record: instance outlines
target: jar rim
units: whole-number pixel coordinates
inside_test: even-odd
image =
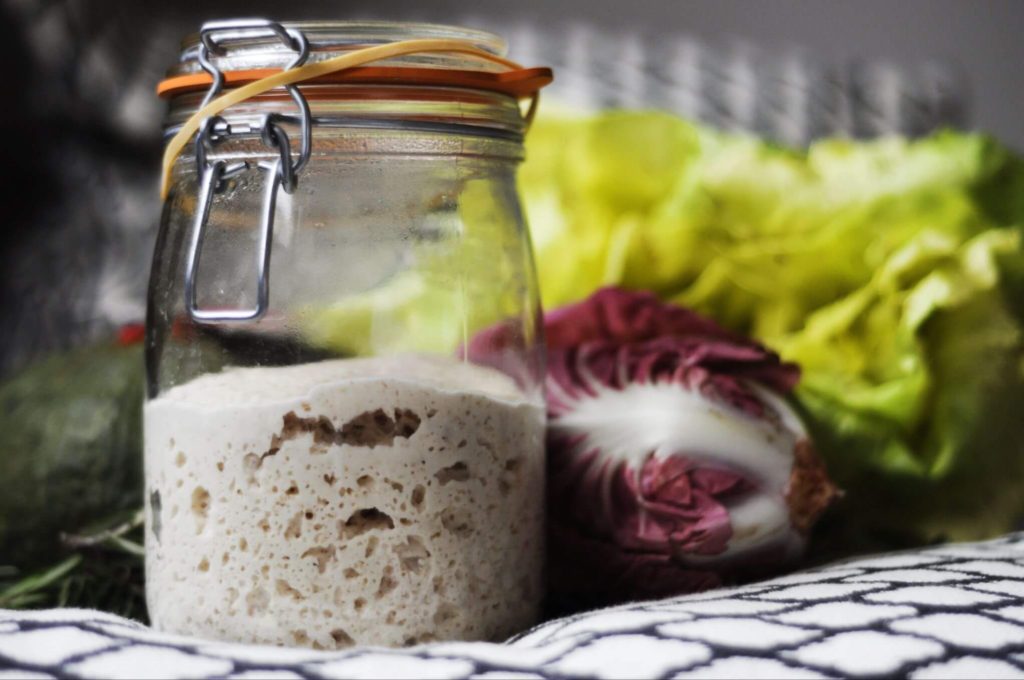
[[[482,29],[432,22],[418,22],[359,19],[357,20],[300,20],[279,22],[286,28],[293,28],[301,30],[311,37],[317,36],[324,40],[332,34],[347,34],[364,38],[379,37],[386,32],[392,40],[415,38],[458,38],[472,41],[477,46],[499,56],[504,56],[507,51],[507,43],[500,35]],[[185,50],[198,45],[201,34],[197,31],[186,35],[182,40],[181,49]],[[273,39],[267,38],[266,43],[272,43]]]
[[[498,56],[506,56],[508,43],[498,35],[483,30],[436,23],[359,20],[339,21],[278,21],[286,29],[298,30],[306,34],[310,47],[309,62],[324,60],[345,52],[363,47],[413,39],[463,39],[476,48]],[[212,59],[223,71],[281,67],[293,55],[277,37],[241,29],[236,34],[228,55],[218,56],[212,54]],[[409,66],[501,72],[500,66],[462,55],[444,53],[428,55],[408,55],[379,62],[381,66]],[[167,70],[168,77],[201,72],[202,68],[198,61],[200,33],[196,31],[182,39],[179,61]]]
[[[428,51],[390,56],[368,64],[322,75],[309,81],[322,84],[348,84],[382,86],[434,86],[488,91],[519,98],[530,97],[553,80],[551,68],[541,67],[508,69],[507,62],[499,63],[456,51]],[[294,51],[275,34],[264,29],[241,25],[218,29],[218,36],[229,43],[220,43],[221,51],[202,53],[203,36],[199,31],[185,38],[178,63],[167,70],[165,79],[158,84],[157,95],[165,98],[206,89],[214,82],[209,70],[200,63],[203,57],[223,74],[223,86],[239,87],[277,73],[294,57]],[[483,30],[431,23],[377,21],[316,21],[276,22],[280,29],[301,32],[308,45],[304,63],[316,63],[369,47],[410,40],[448,40],[461,41],[482,52],[502,57],[508,52],[506,42],[500,36]],[[229,20],[221,23],[232,24],[249,20]]]

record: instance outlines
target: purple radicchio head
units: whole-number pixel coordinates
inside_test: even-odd
[[[800,379],[797,366],[781,362],[776,354],[687,309],[663,303],[652,294],[606,288],[582,302],[550,312],[545,321],[548,349],[549,559],[553,594],[594,603],[674,594],[708,588],[742,573],[759,573],[799,557],[812,524],[837,494],[797,415],[784,399]]]

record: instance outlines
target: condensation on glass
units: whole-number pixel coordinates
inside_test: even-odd
[[[228,640],[334,649],[356,644],[406,645],[438,639],[501,639],[534,622],[542,593],[543,451],[542,345],[538,297],[528,238],[515,191],[515,173],[522,156],[523,115],[514,96],[433,80],[427,82],[323,83],[267,92],[207,120],[173,166],[149,287],[146,353],[148,381],[145,423],[147,598],[153,625],[161,630]],[[496,36],[449,27],[368,23],[242,24],[224,21],[189,39],[169,76],[289,67],[369,44],[419,37],[456,37],[499,55],[505,47]],[[448,53],[397,57],[382,66],[457,71],[499,68]],[[173,93],[166,122],[168,137],[217,92],[204,86]]]

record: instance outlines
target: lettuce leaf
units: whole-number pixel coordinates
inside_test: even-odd
[[[308,343],[347,355],[384,355],[410,352],[451,353],[465,346],[473,333],[500,320],[527,313],[531,292],[525,286],[531,265],[517,218],[519,213],[514,191],[491,179],[469,177],[452,191],[458,202],[444,201],[391,243],[375,242],[374,247],[402,254],[405,264],[401,270],[375,287],[333,300],[329,304],[309,305],[294,319]],[[538,322],[531,318],[522,318],[523,327],[531,328]]]

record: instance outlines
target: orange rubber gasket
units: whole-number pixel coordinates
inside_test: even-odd
[[[485,104],[492,102],[488,97],[488,92],[477,90],[430,86],[412,88],[399,84],[361,84],[357,87],[347,87],[343,84],[320,83],[317,87],[304,90],[303,94],[308,101],[365,101],[396,100],[429,102]],[[259,99],[265,101],[294,101],[286,91],[278,89],[258,95]]]
[[[357,84],[400,85],[469,88],[494,92],[520,98],[531,96],[553,80],[553,71],[546,67],[525,68],[500,72],[408,67],[378,67],[367,66],[349,68],[305,81],[306,84]],[[212,82],[212,78],[207,72],[168,77],[159,83],[156,90],[159,97],[170,97],[189,92],[206,90]],[[239,87],[279,73],[283,69],[251,69],[224,72],[226,87]]]

